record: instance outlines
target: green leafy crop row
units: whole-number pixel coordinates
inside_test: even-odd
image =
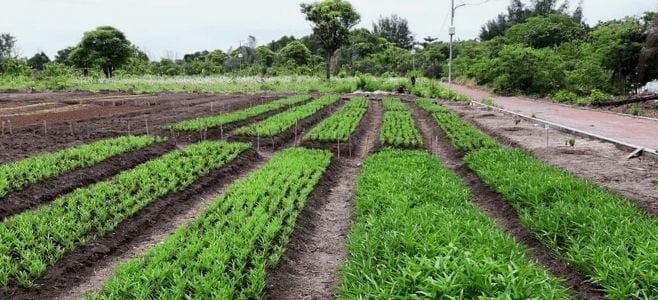
[[[465,152],[476,150],[482,148],[494,148],[499,147],[499,144],[489,136],[479,130],[474,128],[470,125],[451,112],[427,99],[418,99],[416,103],[422,109],[430,113],[436,122],[450,139],[454,147]]]
[[[271,137],[279,134],[291,128],[299,121],[309,117],[324,108],[338,101],[340,97],[337,95],[328,95],[303,105],[292,108],[286,111],[271,117],[258,123],[236,129],[233,133],[240,135],[252,136]]]
[[[354,133],[362,119],[367,109],[369,103],[367,99],[362,97],[358,97],[351,100],[339,111],[330,117],[324,120],[315,127],[307,136],[308,140],[323,142],[347,142],[351,135]]]
[[[132,150],[145,147],[156,142],[162,141],[162,139],[149,136],[123,136],[117,138],[109,139],[81,145],[65,149],[57,152],[41,154],[6,164],[0,166],[0,199],[5,196],[8,192],[15,191],[48,178],[51,178],[76,169],[87,167],[122,153]]]
[[[469,192],[456,175],[441,166],[438,160],[427,152],[393,150],[389,149],[370,156],[365,162],[358,178],[355,190],[356,222],[347,240],[348,259],[341,269],[341,282],[338,295],[346,299],[568,299],[568,295],[558,279],[551,276],[539,266],[527,259],[524,248],[514,242],[512,238],[498,230],[493,222],[470,202]]]
[[[382,126],[380,134],[380,141],[384,146],[403,147],[413,148],[422,146],[423,144],[422,138],[407,107],[398,99],[385,99],[384,104],[386,109],[383,117]]]
[[[478,142],[490,138],[457,118],[435,118],[440,126],[448,135],[456,147],[469,153],[464,158],[467,165],[514,207],[523,225],[547,247],[553,250],[591,279],[593,283],[602,287],[611,299],[658,299],[658,220],[649,216],[630,202],[556,168],[539,161],[523,151],[494,146],[491,142]],[[419,100],[419,105],[431,110],[442,110]],[[448,115],[440,111],[437,115]]]
[[[249,143],[203,142],[167,154],[159,159],[150,161],[122,173],[108,180],[59,197],[49,205],[13,216],[0,223],[0,286],[6,286],[15,281],[22,286],[30,286],[33,280],[41,276],[47,267],[55,263],[70,251],[110,232],[122,222],[159,198],[188,187],[200,177],[224,165],[249,148]]]
[[[102,294],[91,297],[98,299],[260,299],[265,286],[265,271],[276,265],[287,244],[296,222],[297,217],[305,205],[307,199],[329,164],[332,155],[327,151],[292,148],[277,154],[263,167],[245,179],[233,185],[213,202],[207,210],[188,225],[179,229],[162,243],[148,251],[144,257],[132,260],[120,266],[116,274],[104,287]]]
[[[249,108],[234,112],[214,116],[198,118],[180,122],[170,126],[171,129],[179,131],[200,131],[209,128],[215,128],[224,125],[236,122],[243,121],[256,116],[285,107],[294,105],[311,99],[311,97],[307,95],[298,95],[292,97],[278,100],[268,103],[251,107]]]

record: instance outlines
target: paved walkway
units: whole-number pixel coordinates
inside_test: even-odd
[[[626,143],[656,150],[658,149],[658,121],[643,119],[603,112],[594,111],[554,104],[549,102],[537,101],[523,97],[508,97],[496,96],[482,90],[453,84],[453,89],[478,101],[485,97],[492,97],[496,106],[515,112],[530,116],[534,113],[537,118],[590,133],[621,141]]]

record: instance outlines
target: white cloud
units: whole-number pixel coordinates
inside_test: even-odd
[[[179,57],[186,53],[206,49],[226,49],[253,34],[263,44],[284,35],[294,35],[298,37],[310,33],[310,26],[299,11],[300,0],[257,1],[177,0],[21,0],[3,4],[3,16],[0,20],[0,32],[10,33],[18,38],[18,46],[22,55],[29,56],[42,49],[52,58],[57,50],[76,44],[84,32],[101,25],[112,25],[125,32],[130,40],[155,58],[171,53],[177,53]],[[411,28],[418,40],[429,35],[447,39],[449,0],[352,0],[353,4],[362,15],[361,27],[369,27],[380,16],[386,16],[394,13],[408,19]],[[459,39],[468,39],[476,37],[482,24],[504,10],[508,4],[509,0],[458,0],[456,2],[483,3],[459,8],[455,22]],[[589,23],[641,13],[648,10],[658,10],[658,0],[584,0],[585,15]]]

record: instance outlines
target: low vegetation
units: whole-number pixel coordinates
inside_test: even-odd
[[[9,192],[21,189],[45,179],[57,176],[73,170],[90,166],[117,155],[136,149],[142,148],[162,140],[163,139],[149,136],[124,136],[118,138],[103,140],[66,149],[56,152],[37,155],[6,164],[0,165],[0,200]]]
[[[105,284],[102,294],[90,298],[95,299],[114,299],[137,298],[170,299],[200,298],[209,299],[260,299],[265,288],[265,271],[276,265],[285,248],[298,216],[311,193],[330,163],[331,154],[323,150],[309,150],[301,148],[293,148],[278,153],[262,168],[229,188],[226,192],[214,200],[208,209],[188,225],[179,229],[162,243],[151,249],[144,257],[132,260],[120,266],[113,278]]]
[[[395,98],[388,98],[384,100],[385,110],[379,139],[381,144],[384,146],[412,148],[422,147],[423,143],[422,138],[416,126],[412,116],[405,104],[400,101],[402,100]]]
[[[110,179],[59,197],[50,204],[8,218],[0,223],[0,238],[3,242],[0,246],[0,286],[6,287],[13,281],[24,287],[32,286],[34,280],[40,277],[48,266],[52,265],[69,252],[111,232],[123,221],[133,216],[142,209],[159,198],[187,188],[199,178],[235,159],[238,155],[249,148],[249,143],[203,142],[170,153],[158,159],[147,162]]]
[[[337,95],[327,95],[303,105],[295,107],[257,123],[239,128],[234,131],[235,134],[249,136],[271,137],[279,134],[293,127],[298,122],[311,116],[326,107],[336,102],[341,98]]]
[[[169,128],[179,131],[200,131],[206,129],[214,128],[233,123],[246,120],[253,117],[272,111],[283,108],[292,106],[311,99],[311,97],[307,95],[299,95],[295,96],[270,102],[265,104],[258,105],[245,109],[229,113],[221,114],[215,116],[198,118],[191,120],[183,121],[170,126]]]
[[[352,99],[337,112],[330,117],[321,122],[311,130],[305,139],[312,141],[325,142],[348,142],[349,139],[357,129],[365,113],[366,113],[369,102],[366,98],[360,97]]]
[[[569,299],[568,293],[561,285],[559,280],[551,276],[539,266],[529,261],[525,255],[525,249],[514,242],[512,238],[499,231],[493,221],[471,203],[468,191],[457,176],[447,170],[430,153],[414,151],[384,150],[366,159],[355,188],[355,206],[356,223],[349,234],[347,244],[348,258],[341,270],[340,296],[345,299],[388,299],[491,298],[514,299]]]

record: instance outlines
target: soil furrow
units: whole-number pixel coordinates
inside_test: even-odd
[[[30,186],[22,190],[10,193],[1,200],[2,204],[0,207],[0,220],[1,220],[26,210],[34,208],[46,203],[50,202],[59,196],[73,191],[78,188],[90,185],[96,183],[113,176],[125,170],[131,169],[140,164],[152,159],[160,156],[174,149],[173,144],[167,143],[159,143],[145,148],[128,152],[108,159],[92,166],[72,171]]]
[[[603,299],[605,295],[601,292],[600,288],[590,283],[586,277],[541,244],[528,230],[524,228],[516,211],[464,164],[461,153],[453,147],[449,139],[434,122],[431,116],[412,103],[408,104],[429,150],[440,158],[443,164],[460,176],[471,192],[471,200],[490,217],[495,221],[499,228],[512,236],[515,240],[523,245],[528,249],[527,253],[529,257],[543,266],[554,276],[564,279],[564,286],[569,288],[575,298],[580,299]]]
[[[323,179],[323,188],[319,188],[314,191],[314,195],[307,203],[299,217],[289,244],[277,267],[268,271],[267,281],[267,288],[265,294],[265,299],[331,299],[339,282],[338,268],[346,257],[345,240],[352,222],[352,207],[353,190],[357,175],[362,161],[368,153],[376,147],[376,141],[381,121],[381,102],[371,102],[372,108],[366,121],[361,124],[365,138],[361,140],[363,146],[358,148],[355,158],[343,158],[339,160],[334,156],[334,168],[329,169],[331,174],[326,174]]]
[[[182,191],[158,200],[119,225],[115,231],[68,254],[52,267],[48,268],[44,276],[36,282],[36,287],[30,289],[17,287],[13,287],[0,292],[0,298],[7,299],[78,299],[88,292],[98,290],[109,277],[116,266],[127,259],[143,255],[146,250],[161,240],[180,226],[184,225],[205,209],[209,203],[231,183],[249,173],[264,162],[263,158],[252,150],[248,150],[235,160],[224,167],[214,171],[200,179],[190,187]]]

